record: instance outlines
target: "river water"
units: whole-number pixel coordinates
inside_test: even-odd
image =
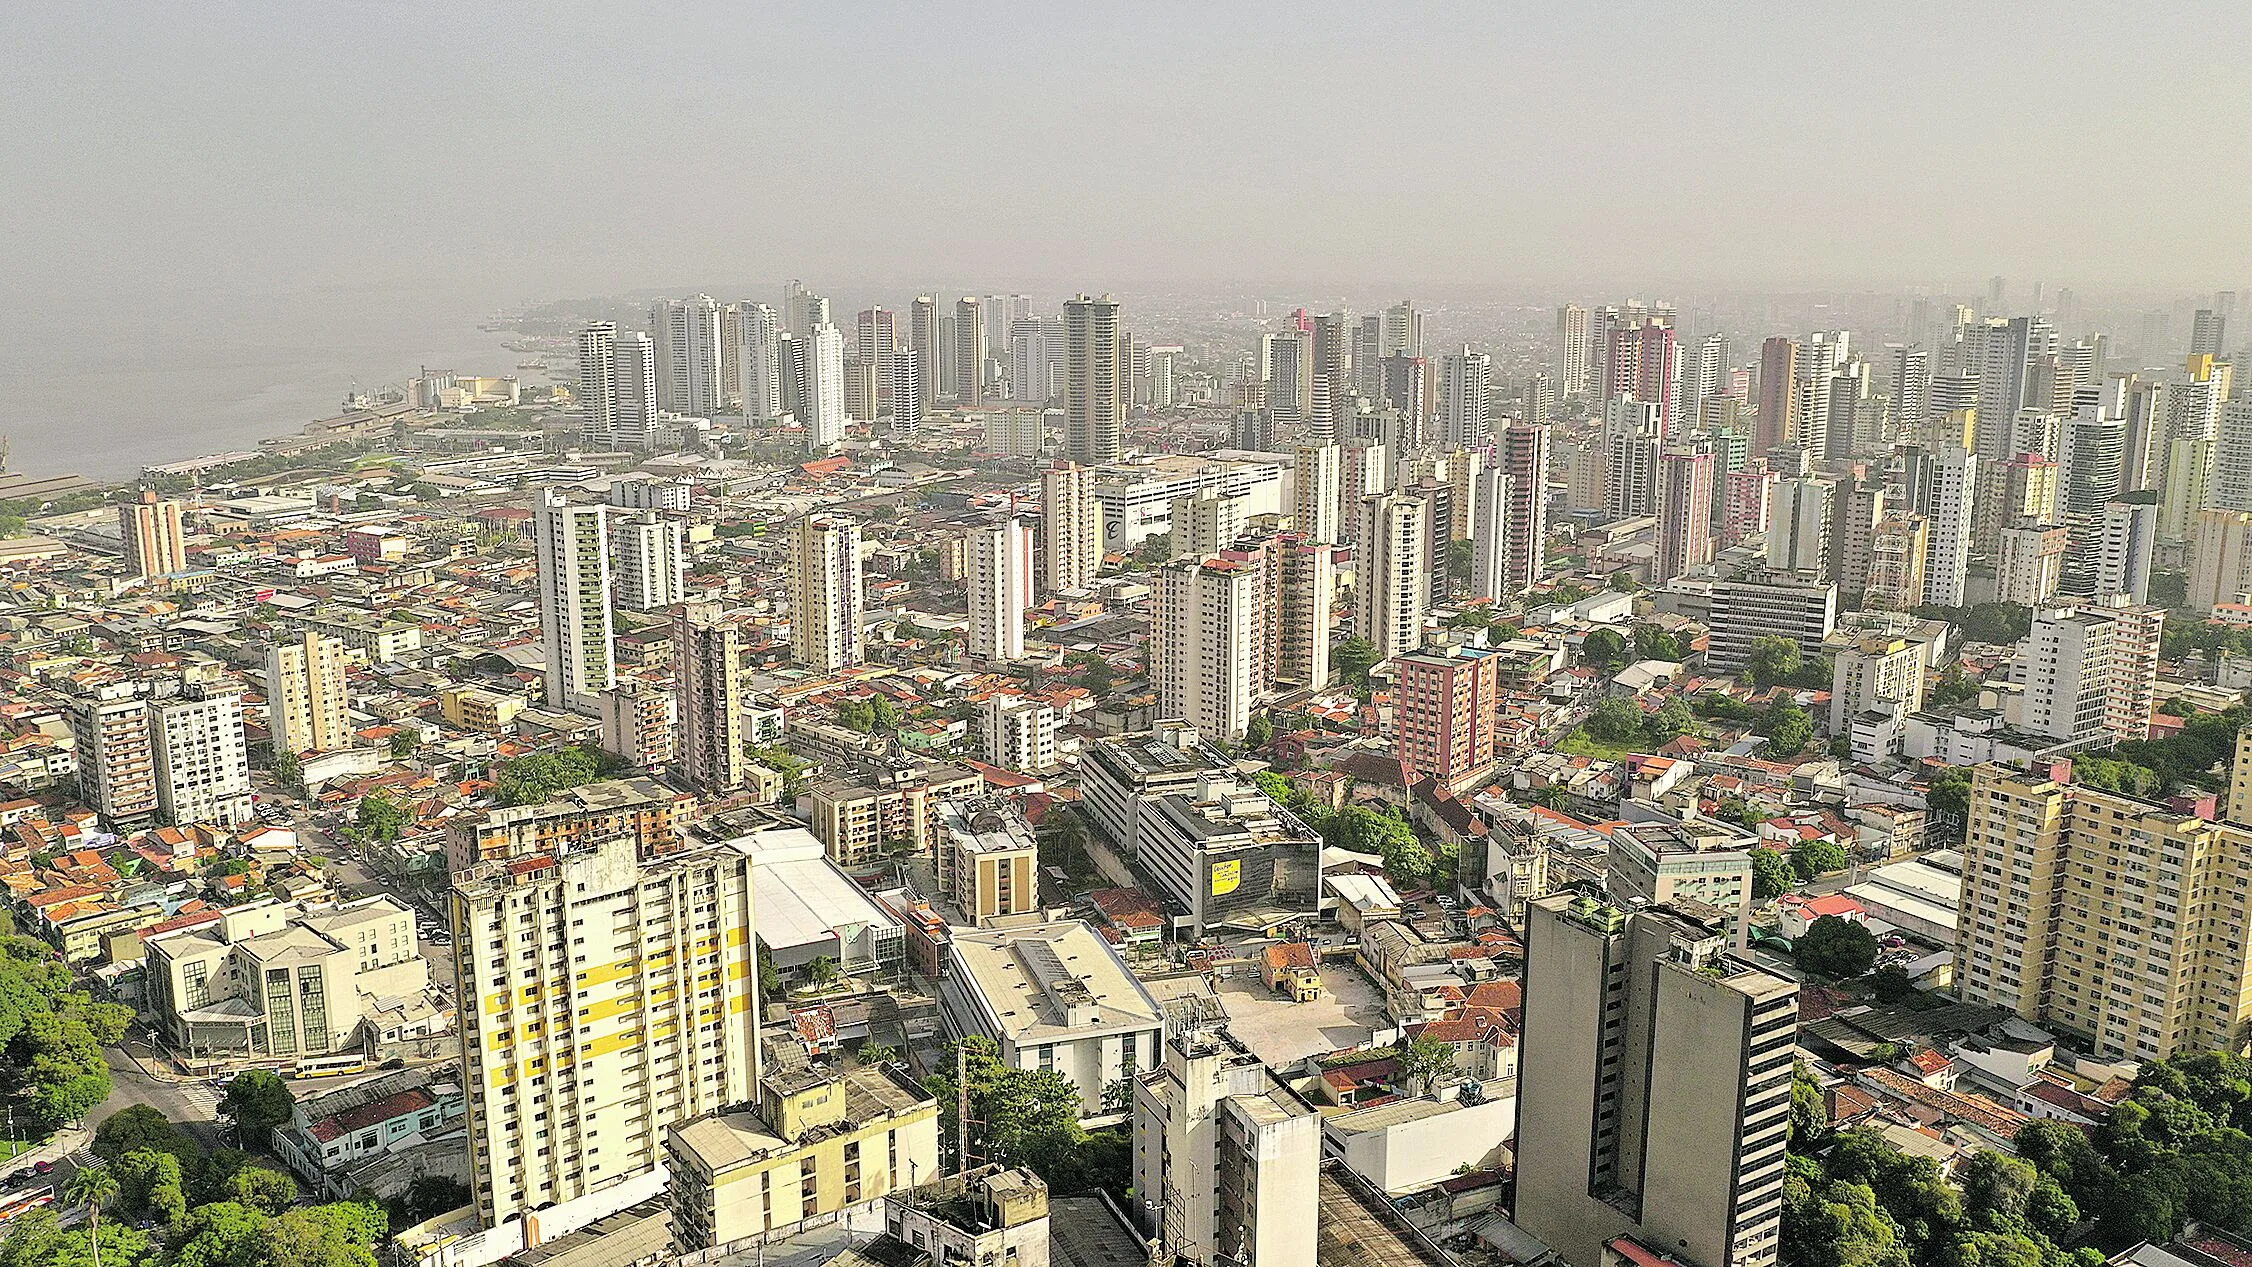
[[[421,367],[487,375],[511,375],[524,356],[502,346],[514,333],[479,329],[499,307],[515,301],[403,286],[252,294],[207,293],[13,309],[0,314],[0,433],[12,441],[11,470],[34,474],[81,473],[98,478],[129,479],[141,466],[254,446],[262,438],[296,432],[307,421],[336,414],[348,388],[404,381]]]

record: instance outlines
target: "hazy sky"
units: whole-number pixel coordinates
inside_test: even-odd
[[[2070,286],[2204,289],[2252,282],[2252,161],[2241,5],[2097,4],[1318,3],[704,4],[13,3],[3,7],[0,275],[17,309],[103,297],[383,285],[512,300],[801,276],[832,284],[943,276],[977,284],[1134,289],[1217,282],[1337,287],[1520,282],[1618,288],[1923,283],[1970,287],[1992,272]]]

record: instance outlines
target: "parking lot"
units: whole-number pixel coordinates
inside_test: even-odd
[[[1321,972],[1323,987],[1319,999],[1303,1003],[1293,1002],[1265,988],[1254,966],[1239,961],[1226,969],[1229,975],[1217,983],[1217,995],[1229,1015],[1229,1030],[1267,1064],[1279,1067],[1318,1053],[1363,1045],[1375,1031],[1392,1029],[1378,990],[1348,962],[1325,963]]]

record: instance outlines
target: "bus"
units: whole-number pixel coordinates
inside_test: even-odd
[[[50,1185],[12,1193],[0,1194],[0,1225],[8,1222],[30,1210],[54,1204],[55,1189]]]
[[[366,1056],[362,1053],[340,1053],[326,1056],[308,1056],[297,1058],[288,1076],[297,1079],[326,1078],[363,1073],[367,1070]]]

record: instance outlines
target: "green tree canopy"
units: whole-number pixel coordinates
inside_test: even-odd
[[[625,763],[593,746],[577,745],[557,751],[533,753],[503,761],[495,771],[496,799],[504,806],[544,803],[563,791],[624,773]]]
[[[1791,891],[1798,882],[1799,878],[1791,860],[1773,848],[1759,847],[1749,851],[1752,873],[1753,896],[1755,901],[1766,902]]]
[[[1629,661],[1627,637],[1616,629],[1605,626],[1592,630],[1583,638],[1580,650],[1582,662],[1600,670],[1613,670],[1624,667]]]
[[[1794,952],[1801,968],[1838,980],[1856,978],[1868,972],[1875,962],[1879,950],[1875,935],[1859,922],[1826,914],[1814,920],[1803,935],[1794,941]]]
[[[1800,880],[1811,880],[1820,875],[1845,869],[1851,860],[1844,846],[1833,840],[1815,839],[1802,841],[1790,849],[1789,862]]]
[[[272,1130],[290,1121],[295,1107],[294,1098],[285,1082],[271,1070],[253,1069],[238,1074],[230,1081],[217,1111],[233,1125],[241,1142],[263,1144]]]
[[[1348,682],[1363,686],[1367,685],[1369,672],[1380,660],[1372,643],[1362,637],[1354,637],[1337,644],[1332,653],[1332,669]]]

